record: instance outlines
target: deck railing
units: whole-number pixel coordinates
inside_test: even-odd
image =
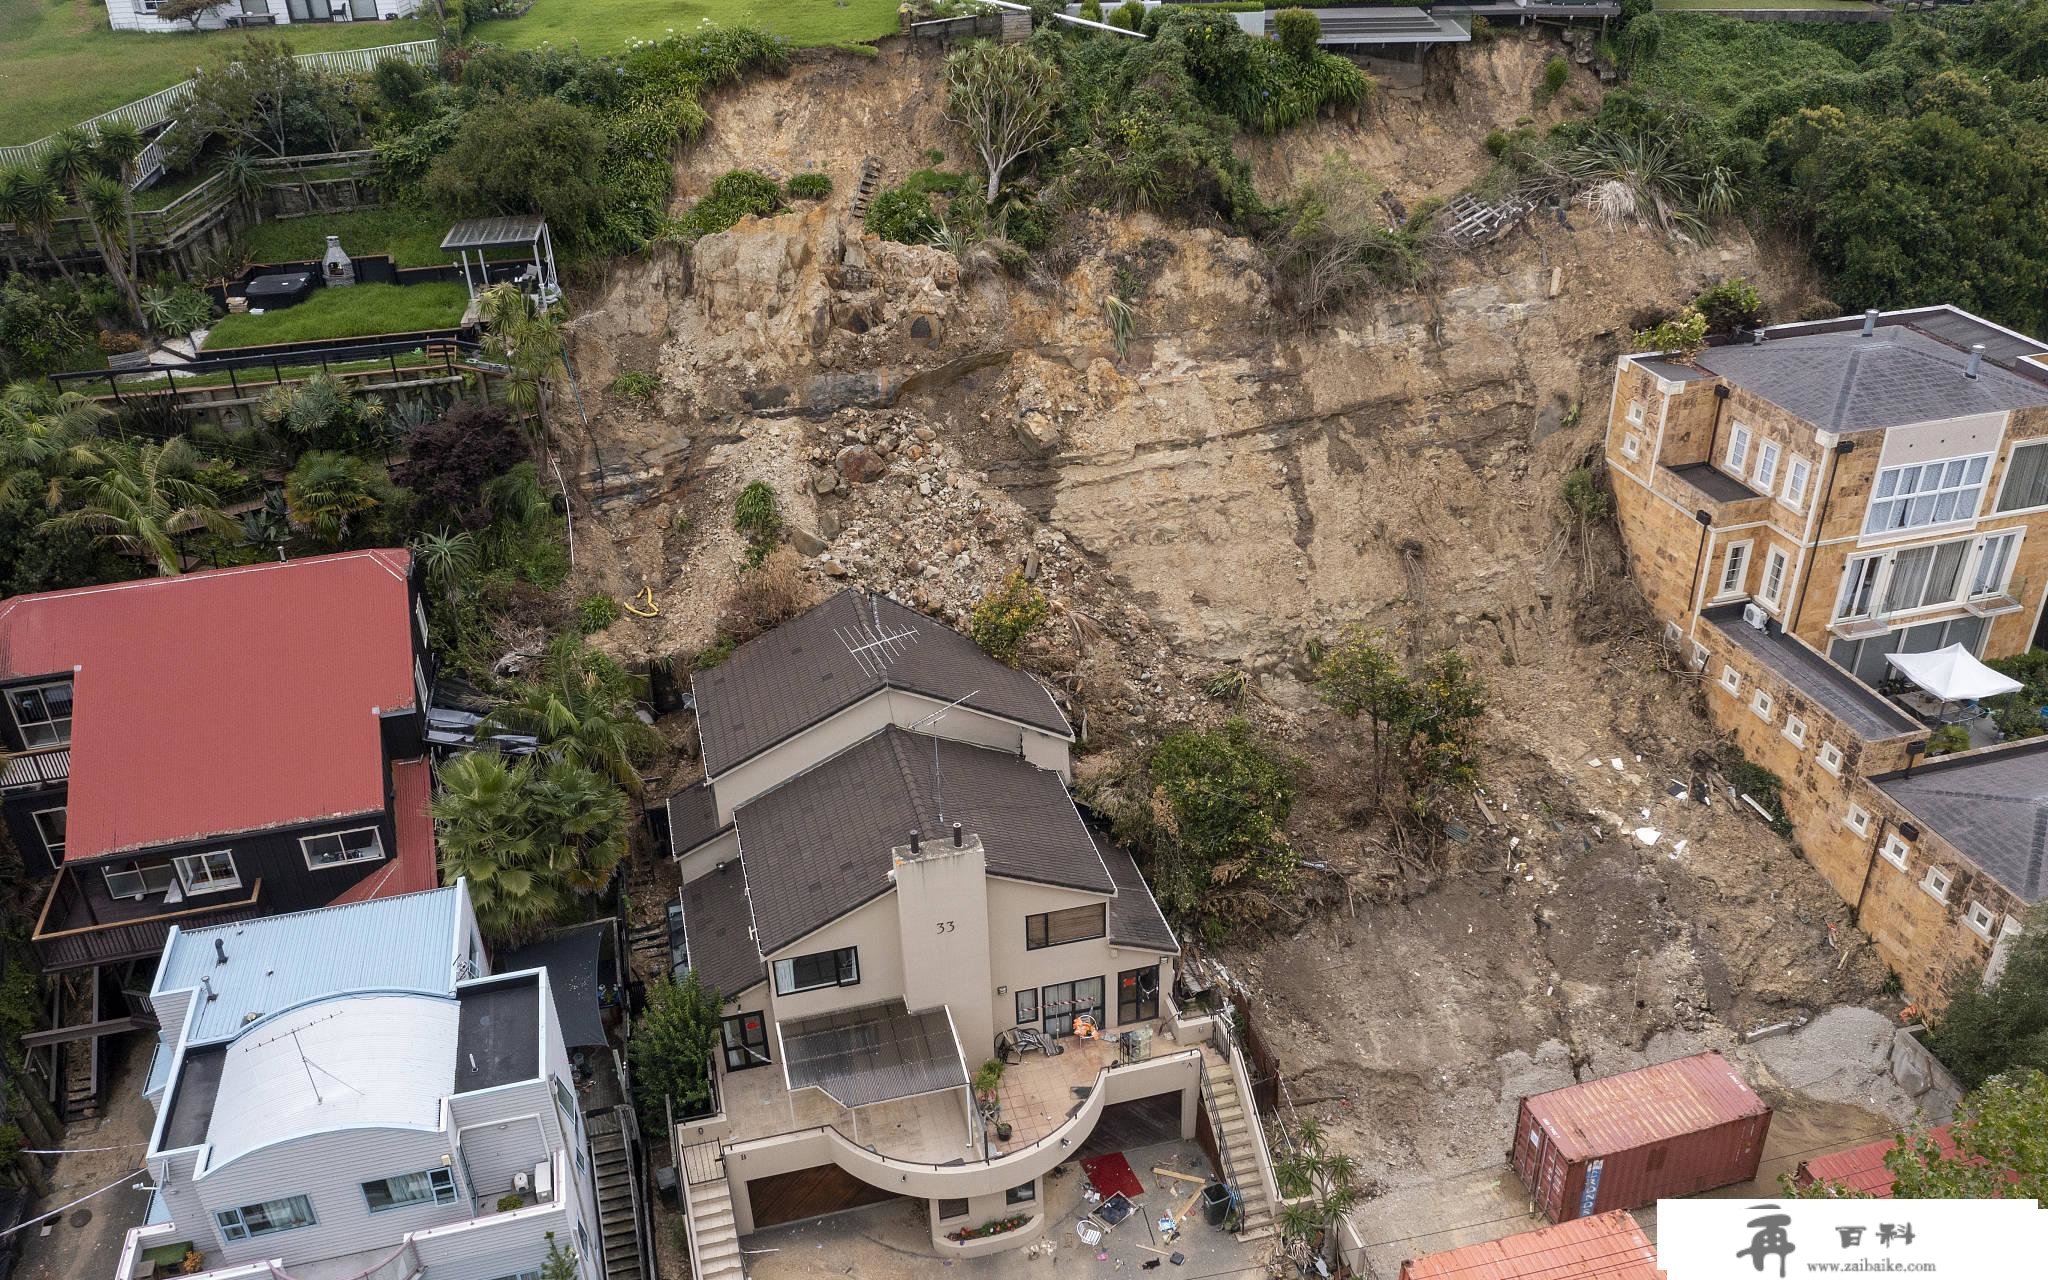
[[[67,781],[69,772],[69,749],[67,745],[40,749],[6,756],[0,763],[0,791],[50,785]]]
[[[231,923],[261,915],[262,878],[254,879],[246,897],[229,901],[203,901],[197,905],[124,920],[78,925],[67,923],[86,910],[85,890],[78,885],[72,867],[59,868],[31,938],[46,970],[57,970],[152,956],[161,951],[171,925],[203,919],[208,924]]]

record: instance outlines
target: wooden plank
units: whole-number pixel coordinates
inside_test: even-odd
[[[23,1034],[20,1038],[21,1047],[29,1049],[134,1030],[155,1030],[159,1027],[155,1020],[136,1015]]]
[[[1190,1183],[1198,1185],[1206,1185],[1208,1180],[1158,1166],[1153,1166],[1151,1170],[1154,1174],[1169,1178],[1186,1183]]]

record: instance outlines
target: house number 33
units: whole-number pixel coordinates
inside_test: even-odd
[[[950,920],[936,922],[936,932],[939,934],[945,934],[955,931],[955,922]]]

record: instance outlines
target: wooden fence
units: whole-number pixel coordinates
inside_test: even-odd
[[[422,65],[431,65],[439,59],[439,43],[435,40],[421,40],[362,49],[296,54],[297,62],[316,69],[344,71],[367,71],[386,58],[396,58]],[[190,79],[81,122],[81,127],[91,130],[103,122],[119,120],[132,123],[145,133],[166,123],[190,94],[195,82]],[[0,148],[0,166],[35,163],[52,142],[55,134],[28,143]]]

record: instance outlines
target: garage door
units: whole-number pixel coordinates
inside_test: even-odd
[[[1072,1158],[1077,1159],[1180,1140],[1181,1091],[1173,1092],[1106,1106],[1093,1132]]]
[[[900,1198],[896,1194],[871,1186],[834,1165],[828,1165],[749,1180],[746,1185],[756,1230]]]

